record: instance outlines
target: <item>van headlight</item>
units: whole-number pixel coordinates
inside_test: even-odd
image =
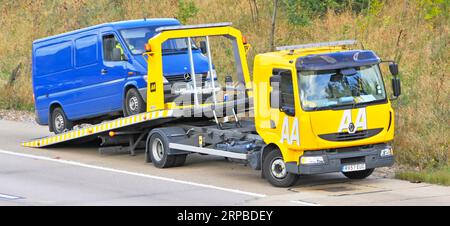
[[[217,73],[215,69],[212,70],[213,79],[216,80],[217,78]],[[209,70],[207,73],[207,79],[210,79],[211,78],[211,74]]]
[[[324,164],[325,162],[323,156],[302,156],[300,160],[300,163],[304,165],[313,164]]]
[[[392,156],[394,155],[392,147],[388,146],[387,147],[381,150],[380,155],[382,157],[387,157]]]

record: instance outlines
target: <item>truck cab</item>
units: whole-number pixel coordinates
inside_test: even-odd
[[[374,168],[393,165],[394,161],[393,151],[391,143],[394,137],[394,113],[387,94],[380,68],[381,59],[371,50],[351,50],[341,43],[322,43],[322,45],[291,47],[280,51],[257,55],[255,59],[253,80],[255,119],[256,130],[266,144],[262,156],[263,174],[272,184],[280,186],[291,186],[298,174],[314,174],[340,172],[352,179],[361,179],[370,175]],[[394,94],[400,95],[398,78],[393,80]],[[392,63],[390,67],[395,77],[398,72],[396,64]]]

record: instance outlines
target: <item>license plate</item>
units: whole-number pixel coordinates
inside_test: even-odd
[[[361,163],[359,164],[354,164],[344,165],[342,168],[342,172],[348,172],[357,171],[361,171],[366,169],[366,165],[365,163]]]

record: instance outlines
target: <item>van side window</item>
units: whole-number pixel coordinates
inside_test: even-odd
[[[112,35],[107,35],[103,36],[103,51],[104,61],[122,61],[126,60],[123,47],[122,46],[115,36],[111,34]]]
[[[271,84],[272,90],[270,96],[270,104],[271,108],[288,109],[293,115],[295,110],[295,103],[293,86],[292,73],[290,70],[280,69],[273,69],[273,75],[271,78]]]

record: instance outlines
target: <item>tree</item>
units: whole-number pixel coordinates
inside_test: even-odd
[[[274,38],[276,26],[276,18],[278,6],[278,0],[274,0],[274,6],[272,19],[271,28],[270,41],[271,51],[274,51],[275,49]]]

